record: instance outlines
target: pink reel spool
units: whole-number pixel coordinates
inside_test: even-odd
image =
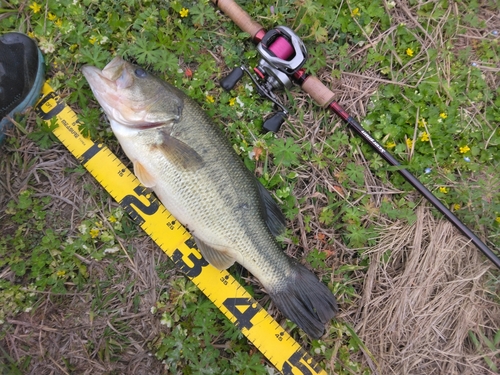
[[[274,53],[276,57],[277,57],[281,59],[286,60],[294,54],[294,49],[293,47],[287,39],[281,36],[278,36],[272,44],[268,47],[270,51]]]

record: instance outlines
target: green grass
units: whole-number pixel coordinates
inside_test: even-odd
[[[116,53],[160,75],[197,101],[223,127],[234,148],[267,188],[273,191],[291,223],[282,241],[294,255],[305,258],[330,284],[345,311],[359,303],[363,275],[369,266],[364,251],[377,242],[379,222],[399,220],[412,224],[415,219],[414,208],[422,201],[409,184],[368,147],[296,89],[281,96],[292,115],[278,136],[260,133],[264,116],[271,112],[273,105],[260,99],[247,78],[227,94],[216,83],[237,64],[256,65],[260,57],[246,35],[207,1],[170,1],[52,0],[33,2],[15,1],[2,2],[0,32],[23,31],[36,39],[45,56],[49,82],[79,115],[83,133],[116,149],[116,142],[79,69],[86,63],[102,68]],[[395,19],[395,2],[365,0],[341,2],[303,0],[292,3],[284,1],[238,2],[267,29],[280,24],[292,27],[305,42],[310,55],[306,68],[333,85],[345,72],[380,80],[366,92],[339,87],[345,101],[364,127],[468,225],[494,248],[500,243],[499,144],[500,90],[495,79],[500,58],[499,39],[486,29],[485,21],[476,15],[479,7],[495,7],[495,1],[465,2],[432,1],[419,6],[412,23],[398,23]],[[95,260],[111,258],[110,249],[119,251],[119,240],[138,234],[120,209],[109,209],[100,214],[81,216],[77,231],[52,226],[44,209],[51,198],[37,198],[29,186],[3,208],[5,218],[11,223],[0,239],[0,267],[9,267],[21,283],[0,280],[0,321],[36,307],[40,296],[32,291],[63,293],[87,288],[93,280],[81,258]],[[195,369],[204,368],[206,373],[268,373],[264,357],[254,352],[237,330],[184,278],[174,278],[170,290],[160,296],[154,311],[164,328],[161,335],[150,342],[150,349],[172,372],[195,373]],[[326,340],[311,342],[292,326],[292,333],[325,368],[338,374],[370,373],[362,354],[370,354],[349,324],[340,320],[333,322]],[[108,329],[99,348],[95,348],[101,361],[117,361],[123,347],[128,346],[127,335]],[[111,309],[105,299],[116,300],[109,283],[118,276],[111,273],[91,290],[102,297],[101,305],[92,304],[91,309],[96,316]],[[373,183],[398,191],[377,203],[367,191],[367,174],[372,175]],[[50,148],[55,142],[48,129],[38,121],[39,128],[28,136],[42,148]],[[478,351],[498,349],[498,334],[493,340],[470,334]],[[352,255],[340,260],[334,260],[335,241],[352,250]],[[462,36],[473,29],[486,36],[465,44]],[[303,234],[311,242],[308,252],[301,252]],[[309,143],[312,131],[320,133],[322,142]],[[114,327],[120,332],[129,332],[124,320]],[[485,357],[486,365],[493,371],[495,364]],[[20,129],[26,128],[26,119],[18,121]],[[418,1],[408,1],[408,7],[417,7]],[[16,146],[16,140],[11,138],[8,145]]]

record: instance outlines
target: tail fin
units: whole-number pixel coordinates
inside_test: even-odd
[[[338,311],[338,307],[335,297],[325,284],[318,280],[316,276],[304,266],[298,263],[293,263],[294,274],[287,282],[286,286],[282,289],[278,291],[268,290],[270,297],[284,315],[299,326],[307,335],[314,339],[319,339],[324,333],[325,324],[331,320]]]

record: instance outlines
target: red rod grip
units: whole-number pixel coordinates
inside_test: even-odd
[[[264,28],[252,19],[241,7],[232,0],[212,0],[213,3],[218,7],[235,23],[245,32],[251,35],[252,40],[254,40],[258,32]]]

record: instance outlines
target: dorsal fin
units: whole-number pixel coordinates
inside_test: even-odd
[[[260,181],[256,179],[259,192],[263,206],[263,211],[265,216],[265,220],[267,225],[271,232],[274,236],[278,236],[283,233],[286,227],[286,223],[285,218],[279,206],[274,200],[268,190],[264,187]]]

